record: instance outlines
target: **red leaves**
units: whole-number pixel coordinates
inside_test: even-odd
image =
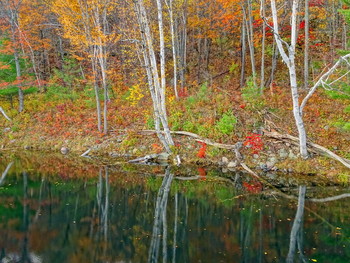
[[[206,172],[205,168],[201,167],[200,167],[197,169],[200,177],[200,180],[206,180]]]
[[[187,89],[188,88],[182,88],[184,89],[180,89],[178,92],[178,96],[181,98],[184,98],[189,96]]]
[[[199,150],[197,154],[197,157],[201,158],[205,158],[207,146],[207,144],[203,142],[197,142],[203,146],[199,149]]]
[[[262,191],[263,187],[261,183],[260,182],[252,183],[243,182],[243,186],[248,192],[253,193],[258,193]]]
[[[263,148],[263,143],[260,134],[251,133],[249,136],[246,136],[246,139],[243,144],[244,144],[245,147],[251,148],[251,153],[254,154],[258,154]]]

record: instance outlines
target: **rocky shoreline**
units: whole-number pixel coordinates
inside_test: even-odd
[[[198,167],[209,167],[215,169],[219,169],[224,173],[233,173],[241,169],[240,162],[243,161],[249,168],[269,181],[275,179],[277,174],[283,174],[293,178],[304,177],[313,184],[319,180],[323,184],[343,184],[349,182],[349,170],[343,167],[331,159],[313,154],[311,159],[304,160],[299,157],[297,147],[289,143],[274,141],[264,138],[264,148],[258,153],[251,153],[249,147],[243,146],[240,151],[243,160],[238,160],[237,156],[233,150],[221,149],[208,145],[204,156],[198,157],[198,152],[202,146],[191,138],[184,136],[176,136],[175,141],[176,145],[180,145],[174,150],[174,155],[169,155],[163,152],[155,135],[151,136],[144,136],[130,130],[128,133],[118,134],[113,134],[99,138],[93,137],[78,137],[63,140],[59,138],[39,137],[35,137],[28,135],[9,140],[4,140],[0,146],[0,153],[12,152],[16,153],[24,151],[28,153],[32,152],[57,153],[68,158],[85,158],[87,161],[92,160],[110,165],[131,161],[144,163],[165,165],[174,163],[175,156],[180,156],[183,167],[187,165]]]

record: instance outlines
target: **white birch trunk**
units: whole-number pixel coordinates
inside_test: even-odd
[[[301,157],[305,159],[308,158],[307,147],[307,141],[305,128],[299,104],[299,94],[297,84],[297,80],[295,64],[295,50],[297,35],[297,30],[296,26],[297,14],[298,0],[293,0],[292,8],[291,27],[291,44],[289,45],[280,38],[278,25],[277,12],[275,0],[271,0],[271,6],[273,19],[274,29],[274,34],[277,45],[283,60],[287,65],[289,72],[293,106],[293,114],[297,128],[299,137],[299,145]],[[287,46],[288,50],[288,56],[283,47],[283,43]]]
[[[158,71],[151,30],[150,29],[146,11],[144,5],[143,0],[135,0],[135,6],[139,21],[141,35],[145,44],[146,48],[143,48],[144,61],[148,63],[149,61],[149,69],[145,71],[147,71],[149,86],[153,102],[154,113],[155,119],[155,126],[158,136],[163,144],[167,152],[171,152],[170,146],[174,145],[170,132],[168,124],[166,109],[165,104],[165,77],[164,38],[164,34],[160,32],[160,47],[161,69],[161,73],[159,77],[159,71]],[[163,32],[163,25],[162,21],[158,21],[159,23],[160,31]],[[164,132],[164,140],[161,134],[161,124]],[[162,15],[158,14],[158,18],[161,17],[162,19]],[[161,11],[158,7],[158,12]]]
[[[262,26],[262,38],[261,57],[261,67],[260,86],[260,93],[262,94],[264,89],[265,77],[265,44],[266,32],[266,28],[264,24]],[[262,17],[264,17],[266,16],[265,7],[265,0],[261,0],[261,9]]]
[[[169,4],[166,0],[165,2],[167,6],[169,14],[170,23],[170,27],[172,44],[173,65],[173,82],[174,91],[176,99],[178,99],[179,98],[178,94],[177,85],[177,78],[178,74],[177,69],[177,62],[178,58],[177,51],[177,43],[175,33],[174,17],[173,12],[173,0],[169,0]]]
[[[305,0],[305,32],[304,30],[305,37],[304,56],[304,88],[307,89],[308,89],[309,83],[308,85],[309,75],[309,0]]]
[[[97,119],[97,123],[98,131],[101,132],[102,132],[102,127],[101,129],[102,124],[101,117],[101,105],[99,95],[98,75],[97,70],[97,65],[96,61],[95,48],[93,47],[91,59],[91,63],[94,80],[94,88],[96,104]]]

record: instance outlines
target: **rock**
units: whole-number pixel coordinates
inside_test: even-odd
[[[289,153],[283,148],[282,148],[278,150],[278,154],[281,159],[286,159],[288,157]]]
[[[229,163],[229,161],[227,157],[222,157],[222,158],[221,162],[225,165]]]
[[[273,157],[270,157],[266,163],[266,165],[268,169],[272,169],[277,162],[277,158]]]
[[[253,154],[253,158],[256,159],[260,158],[259,157],[259,155],[257,154]]]
[[[263,171],[267,171],[268,169],[267,170],[267,165],[266,164],[261,162],[261,164],[260,162],[257,168],[263,170]]]
[[[227,168],[234,168],[238,165],[237,162],[238,161],[232,161],[227,164]]]
[[[277,175],[273,173],[267,173],[266,176],[267,178],[272,179],[272,180],[277,178]]]
[[[228,171],[228,169],[224,168],[222,168],[222,173],[227,173]]]
[[[69,149],[66,147],[61,147],[61,149],[60,150],[63,155],[65,155],[69,153]]]

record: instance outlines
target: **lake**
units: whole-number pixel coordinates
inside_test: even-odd
[[[174,170],[161,166],[109,165],[95,165],[83,160],[72,160],[67,157],[40,157],[30,155],[23,158],[14,156],[0,157],[0,262],[85,262],[255,262],[350,262],[350,187],[314,187],[302,185],[270,187],[241,172],[223,173],[219,170],[193,167]]]

